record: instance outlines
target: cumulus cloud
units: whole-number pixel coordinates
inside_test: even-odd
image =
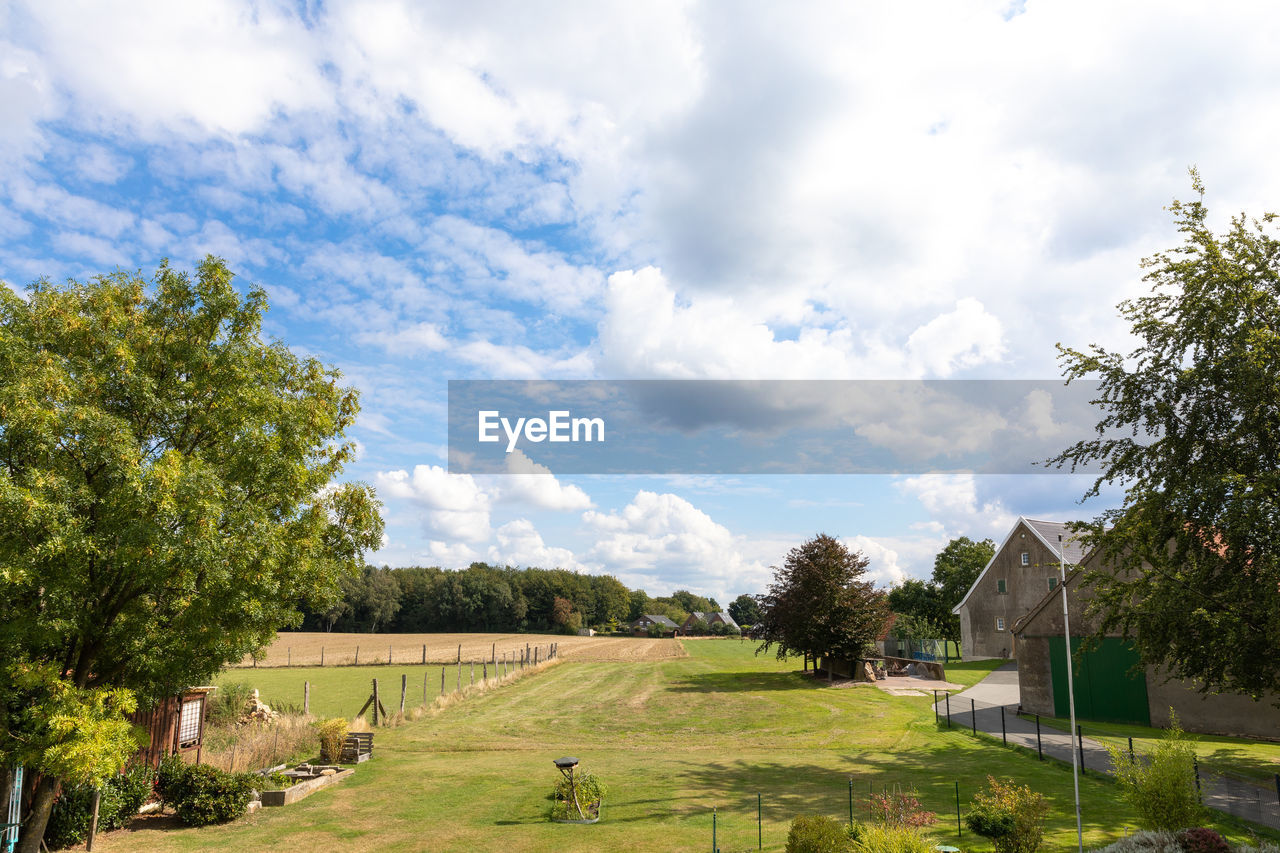
[[[997,362],[1004,353],[1002,323],[976,299],[964,298],[912,330],[901,345],[880,330],[857,327],[845,318],[830,318],[792,291],[786,297],[745,301],[718,294],[691,294],[682,298],[660,269],[650,267],[611,274],[598,343],[602,368],[615,374],[675,378],[942,378],[961,370]],[[801,325],[794,338],[782,337],[782,329]]]
[[[494,480],[494,489],[497,499],[506,502],[515,502],[541,509],[570,511],[590,509],[593,505],[589,496],[579,486],[562,484],[547,467],[533,461],[522,451],[518,449],[506,455],[507,475]]]
[[[389,496],[409,500],[424,509],[423,522],[427,531],[448,539],[475,542],[487,540],[490,534],[490,495],[469,475],[451,473],[438,465],[416,465],[411,474],[403,469],[377,473],[376,485]]]
[[[548,546],[531,521],[521,518],[504,524],[495,531],[496,542],[487,549],[487,560],[492,564],[522,567],[533,566],[545,568],[560,568],[580,571],[585,568],[576,558],[573,552],[566,548]]]
[[[742,553],[743,541],[685,499],[673,494],[663,494],[642,490],[621,510],[607,513],[592,511],[584,512],[583,519],[596,533],[596,542],[587,555],[589,560],[609,567],[625,582],[627,577],[641,577],[669,593],[676,586],[687,584],[692,591],[711,590],[722,597],[726,590],[765,576],[767,572],[759,562],[746,559]]]

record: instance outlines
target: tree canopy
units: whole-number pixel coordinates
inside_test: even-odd
[[[0,518],[0,656],[42,670],[47,666],[73,689],[59,692],[100,717],[104,705],[83,691],[131,690],[143,704],[208,679],[224,665],[267,643],[278,627],[297,622],[299,600],[323,605],[381,538],[382,523],[372,489],[336,481],[353,448],[341,438],[358,413],[356,392],[339,384],[339,372],[261,338],[266,293],[255,287],[240,295],[224,262],[210,256],[191,277],[162,264],[151,285],[122,271],[86,282],[32,284],[24,298],[0,285]],[[33,678],[31,702],[52,701],[49,686]],[[128,703],[123,694],[112,694],[117,715]],[[62,771],[49,755],[50,786]],[[0,754],[16,747],[0,733]],[[43,783],[36,800],[51,798],[52,789]]]
[[[761,619],[758,625],[762,642],[756,653],[775,647],[779,660],[795,653],[814,656],[829,654],[854,660],[868,652],[883,630],[889,611],[886,599],[864,576],[869,562],[861,553],[849,551],[840,541],[826,534],[820,534],[790,551],[783,566],[774,568],[774,580],[760,600]]]
[[[758,601],[753,595],[741,594],[729,606],[728,611],[730,616],[740,625],[754,625],[760,620],[760,611]]]
[[[951,612],[961,600],[995,552],[995,544],[989,539],[975,541],[966,536],[952,539],[936,556],[931,581],[908,579],[889,591],[889,603],[894,612],[905,618],[897,628],[901,637],[907,632],[930,630],[942,638],[961,641],[959,617]],[[917,638],[925,638],[918,634],[911,634]]]
[[[1083,351],[1058,345],[1067,380],[1099,377],[1098,405],[1105,411],[1095,437],[1070,447],[1052,461],[1074,468],[1097,462],[1103,469],[1086,496],[1098,494],[1104,482],[1127,487],[1122,507],[1103,513],[1086,527],[1087,541],[1099,550],[1098,568],[1085,576],[1094,591],[1102,631],[1119,631],[1134,640],[1144,661],[1163,664],[1179,676],[1200,679],[1206,688],[1258,695],[1280,687],[1280,382],[1280,242],[1275,239],[1272,213],[1259,220],[1236,216],[1221,236],[1210,230],[1200,177],[1193,170],[1194,203],[1175,202],[1169,207],[1184,238],[1182,245],[1144,260],[1151,293],[1119,304],[1139,345],[1126,355],[1093,345]]]

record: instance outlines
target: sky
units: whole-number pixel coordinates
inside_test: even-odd
[[[1060,520],[1092,516],[1121,497],[1114,488],[1081,505],[1090,477],[1054,475],[555,474],[530,454],[517,477],[449,471],[446,385],[450,379],[1058,379],[1056,344],[1133,348],[1116,303],[1146,291],[1140,259],[1181,242],[1165,206],[1192,196],[1188,167],[1200,169],[1214,225],[1279,208],[1280,16],[1269,3],[1132,2],[701,3],[73,2],[11,0],[0,11],[0,279],[18,290],[39,278],[84,280],[120,268],[150,276],[163,258],[187,270],[211,252],[270,296],[266,333],[339,369],[361,395],[362,414],[349,435],[360,452],[343,477],[372,483],[383,502],[387,534],[375,564],[465,566],[473,560],[603,572],[658,596],[682,587],[720,600],[763,590],[790,548],[823,531],[864,552],[877,584],[930,575],[934,555],[953,536],[1002,539],[1019,515]]]

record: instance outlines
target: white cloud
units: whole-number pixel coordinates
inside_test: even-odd
[[[575,511],[588,509],[594,506],[589,496],[579,486],[562,484],[547,467],[533,461],[522,451],[518,449],[506,456],[507,476],[494,478],[494,489],[497,499],[506,502],[515,502],[542,509]]]
[[[998,540],[1007,532],[1020,513],[1006,506],[1000,498],[985,500],[979,497],[978,478],[970,474],[955,475],[924,475],[904,478],[895,484],[898,491],[919,501],[928,514],[953,536],[966,535],[975,540],[990,537]]]
[[[448,539],[479,543],[490,537],[490,495],[468,474],[452,474],[438,465],[416,465],[411,475],[403,470],[380,472],[376,475],[377,487],[391,497],[410,500],[424,509],[423,522],[427,531]]]
[[[723,599],[730,589],[751,588],[769,575],[761,562],[746,559],[742,552],[745,542],[682,497],[641,490],[621,511],[605,513],[590,510],[582,515],[586,524],[597,532],[596,542],[587,555],[587,560],[603,565],[627,584],[629,578],[644,578],[648,589],[668,593],[680,586]]]
[[[499,527],[495,533],[496,543],[488,548],[487,560],[492,564],[522,567],[560,568],[574,570],[582,570],[586,567],[579,563],[572,551],[566,548],[548,546],[530,520],[520,518]]]
[[[682,300],[661,270],[651,267],[610,275],[606,304],[607,314],[600,326],[600,366],[613,374],[686,378],[898,378],[945,377],[963,369],[996,362],[1004,351],[1000,321],[974,299],[964,299],[912,330],[900,346],[881,330],[857,328],[840,319],[832,323],[800,295],[788,290],[775,297],[746,301],[715,294],[693,294]],[[779,330],[801,323],[801,328],[794,338],[780,337]]]

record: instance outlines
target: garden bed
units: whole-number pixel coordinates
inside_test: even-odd
[[[264,807],[287,805],[302,799],[320,789],[342,781],[355,773],[354,769],[332,766],[310,765],[299,765],[296,769],[284,771],[285,775],[298,779],[291,787],[278,790],[261,791],[260,796],[261,802]],[[324,771],[335,771],[329,774]]]

